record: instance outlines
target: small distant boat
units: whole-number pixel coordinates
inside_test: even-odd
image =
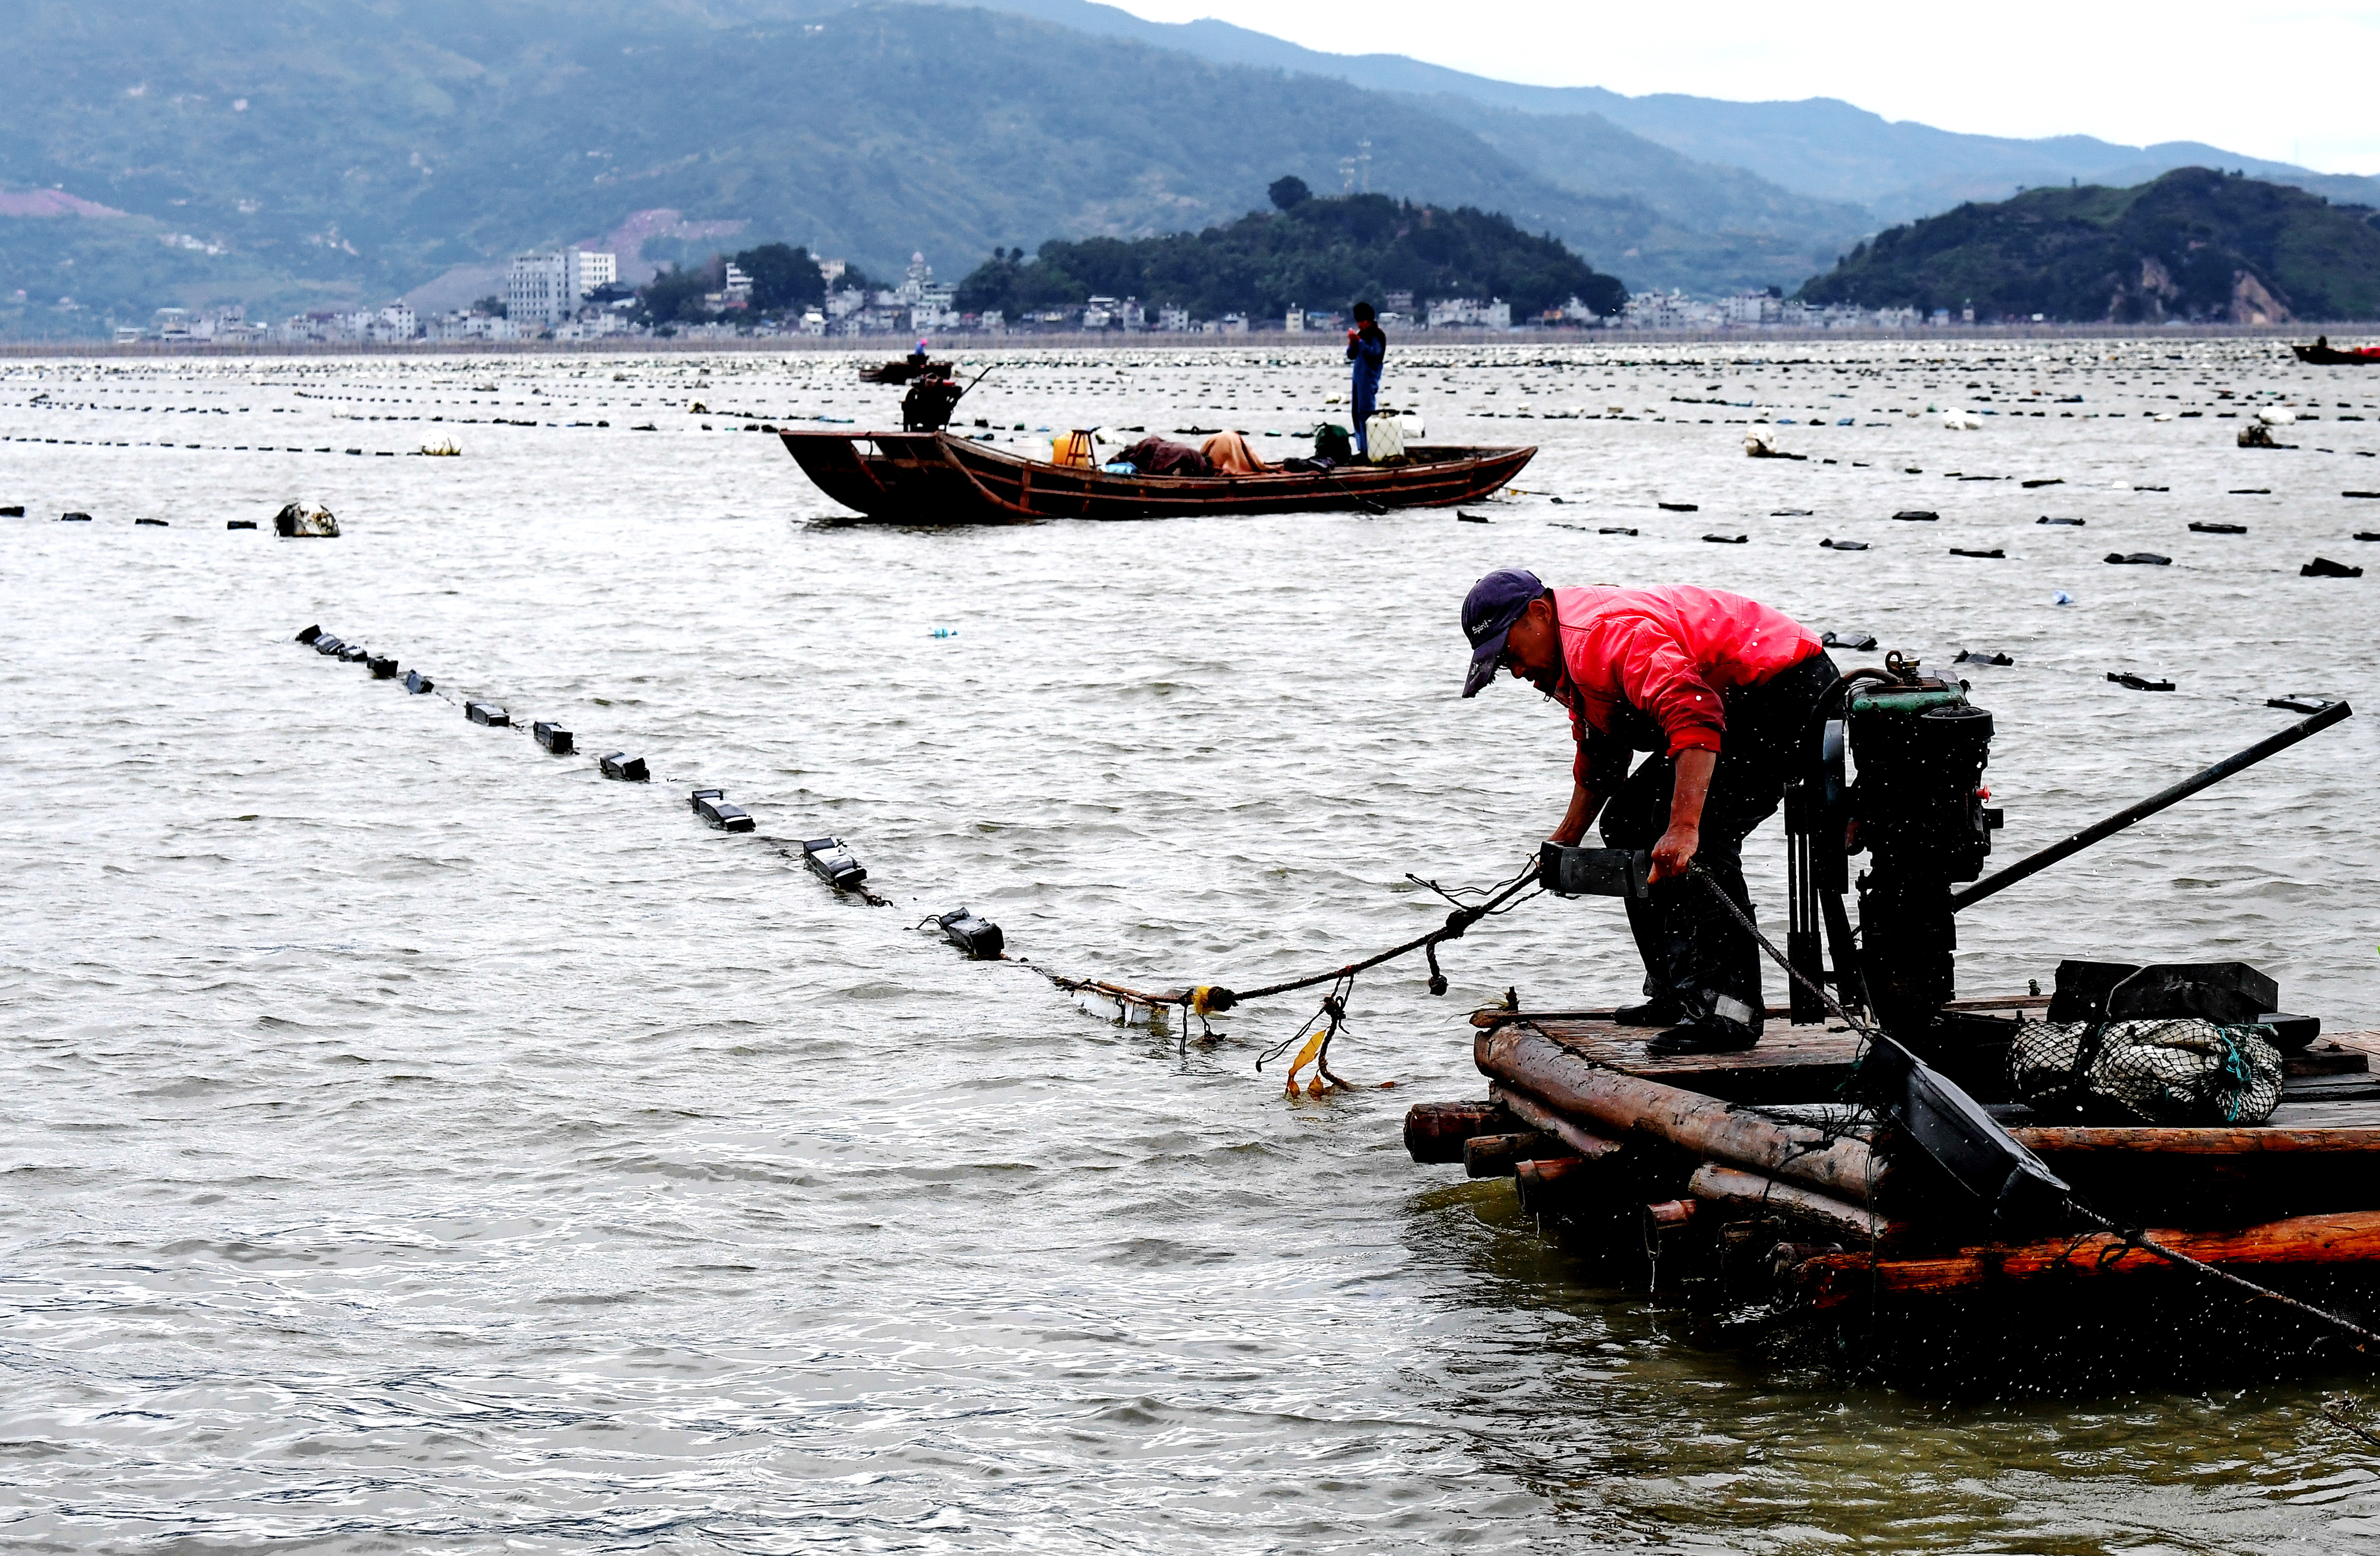
[[[456,444],[450,438],[436,444],[425,444],[419,450],[420,455],[428,456],[459,456],[461,451]]]
[[[931,361],[920,344],[922,348],[905,358],[860,369],[858,375],[862,382],[879,384],[905,384],[933,372],[946,378],[951,375],[953,364],[947,361]]]
[[[2329,346],[2326,337],[2320,337],[2311,346],[2292,345],[2292,349],[2299,360],[2313,365],[2380,365],[2380,346],[2369,346],[2342,350]]]
[[[1241,476],[1165,476],[1112,474],[1089,467],[1025,459],[946,432],[841,432],[781,429],[778,436],[805,472],[828,496],[875,522],[908,525],[967,525],[1023,522],[1049,518],[1135,519],[1198,515],[1248,515],[1450,505],[1484,498],[1513,480],[1536,448],[1408,445],[1403,464],[1351,464],[1326,470],[1274,470]]]

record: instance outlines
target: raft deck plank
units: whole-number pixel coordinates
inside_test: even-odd
[[[1860,1039],[1849,1030],[1815,1026],[1771,1027],[1754,1049],[1728,1053],[1654,1057],[1645,1049],[1657,1029],[1619,1026],[1605,1018],[1531,1016],[1524,1013],[1494,1013],[1505,1019],[1483,1025],[1489,1031],[1514,1019],[1591,1062],[1627,1074],[1741,1103],[1816,1102],[1834,1100],[1852,1072]],[[2380,1101],[2380,1077],[2370,1074],[2370,1054],[2359,1048],[2325,1044],[2310,1052],[2285,1059],[2284,1102]],[[2025,1116],[2015,1109],[2011,1124]]]

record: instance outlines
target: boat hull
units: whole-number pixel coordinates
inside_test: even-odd
[[[2292,345],[2292,349],[2299,360],[2311,365],[2380,365],[2380,354],[2368,354],[2362,351],[2343,351],[2326,346]]]
[[[916,526],[977,525],[1061,518],[1119,520],[1207,515],[1248,515],[1441,506],[1484,498],[1508,483],[1534,456],[1536,448],[1415,447],[1405,465],[1350,467],[1326,473],[1282,471],[1224,477],[1125,476],[1022,458],[948,433],[788,432],[779,434],[792,456],[820,491],[867,521]]]

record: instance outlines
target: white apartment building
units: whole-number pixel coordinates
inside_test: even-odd
[[[571,283],[578,297],[583,298],[602,287],[615,285],[619,279],[617,255],[608,252],[579,250],[569,250],[567,256],[573,266]]]
[[[513,259],[507,274],[504,297],[507,317],[525,330],[549,328],[576,310],[577,299],[569,291],[569,263],[564,253],[523,254]]]
[[[518,255],[512,261],[506,277],[505,298],[507,316],[526,330],[546,329],[574,315],[586,294],[617,280],[617,258],[614,254],[575,249]]]
[[[1430,329],[1450,328],[1508,329],[1512,328],[1511,305],[1500,298],[1483,302],[1475,298],[1433,299],[1428,308],[1427,325]]]
[[[1755,325],[1779,322],[1784,315],[1782,300],[1763,291],[1733,295],[1721,299],[1718,305],[1722,320],[1729,324]]]

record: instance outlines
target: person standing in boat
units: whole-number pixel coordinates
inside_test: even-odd
[[[1352,392],[1354,439],[1359,457],[1368,459],[1367,423],[1373,414],[1385,360],[1386,339],[1371,303],[1358,300],[1352,310],[1357,326],[1348,332],[1346,359],[1353,363]]]
[[[1839,672],[1815,635],[1776,610],[1740,595],[1690,586],[1548,589],[1529,571],[1503,568],[1480,578],[1464,602],[1462,622],[1474,651],[1462,696],[1473,697],[1504,668],[1567,708],[1576,746],[1572,796],[1552,841],[1576,845],[1599,812],[1607,845],[1651,852],[1652,900],[1626,899],[1627,915],[1645,968],[1645,1003],[1618,1011],[1619,1024],[1666,1028],[1646,1044],[1651,1054],[1732,1052],[1755,1046],[1763,1030],[1765,1009],[1757,946],[1741,924],[1686,875],[1697,864],[1748,917],[1753,912],[1740,861],[1743,838],[1776,809],[1797,761],[1812,714]],[[1630,771],[1633,751],[1650,753]]]

